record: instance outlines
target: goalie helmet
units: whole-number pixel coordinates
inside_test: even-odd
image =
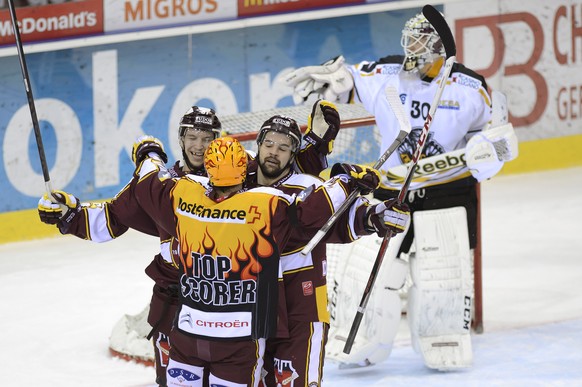
[[[246,177],[247,167],[247,155],[245,150],[239,141],[232,137],[227,136],[215,139],[210,144],[205,153],[204,161],[204,165],[208,175],[210,183],[214,186],[221,187],[233,186],[244,182]]]
[[[263,123],[257,137],[257,144],[261,145],[264,140],[267,133],[273,131],[287,135],[292,141],[294,147],[293,149],[293,153],[297,153],[301,145],[301,131],[296,121],[288,116],[280,115],[274,115]]]
[[[428,72],[428,68],[432,67],[432,64],[440,58],[445,56],[445,51],[441,39],[434,28],[421,12],[407,21],[402,32],[401,44],[404,49],[405,54],[404,71],[411,71],[418,68],[422,72]]]
[[[191,129],[203,131],[208,131],[213,133],[215,138],[220,137],[222,126],[214,110],[210,108],[196,106],[192,106],[185,114],[180,121],[179,128],[179,137],[183,137],[188,129]]]

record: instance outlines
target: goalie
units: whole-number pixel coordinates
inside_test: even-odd
[[[470,327],[473,294],[472,253],[477,243],[477,183],[490,178],[499,172],[503,165],[517,156],[517,139],[511,125],[507,123],[506,99],[501,92],[491,92],[482,76],[459,63],[455,63],[448,79],[442,79],[445,52],[440,38],[431,24],[421,13],[406,21],[400,40],[405,54],[388,56],[375,61],[364,61],[356,65],[347,65],[341,55],[321,65],[299,68],[288,75],[286,81],[294,90],[294,102],[301,103],[322,97],[339,103],[360,103],[374,116],[382,137],[382,152],[390,146],[398,133],[399,124],[391,111],[384,90],[394,86],[398,91],[412,127],[410,134],[383,166],[381,188],[375,191],[375,199],[384,200],[396,197],[403,184],[408,163],[412,158],[439,82],[447,82],[440,100],[438,112],[426,139],[423,153],[405,202],[414,215],[407,233],[392,240],[377,281],[364,322],[350,355],[343,354],[342,349],[356,308],[375,255],[374,241],[364,240],[344,247],[334,277],[330,278],[332,323],[327,355],[344,363],[365,365],[380,362],[388,357],[399,326],[401,315],[401,301],[397,291],[404,287],[409,269],[412,285],[408,291],[408,318],[413,346],[429,368],[447,370],[472,366]]]

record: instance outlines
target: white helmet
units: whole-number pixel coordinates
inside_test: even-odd
[[[418,68],[422,70],[427,65],[431,65],[439,58],[445,56],[445,51],[441,39],[434,28],[422,13],[420,13],[407,21],[402,32],[401,44],[404,49],[405,54],[404,71],[411,71]]]

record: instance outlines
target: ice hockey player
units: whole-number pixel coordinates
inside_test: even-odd
[[[121,235],[130,227],[152,234],[159,233],[161,240],[161,253],[157,255],[145,271],[156,282],[149,311],[148,321],[153,326],[154,342],[158,383],[163,386],[165,382],[165,369],[169,344],[167,338],[176,304],[176,298],[172,293],[175,281],[175,258],[171,258],[177,247],[167,234],[151,225],[153,221],[143,214],[142,210],[132,199],[134,183],[133,181],[111,201],[104,204],[83,205],[82,210],[73,212],[59,220],[62,214],[60,209],[45,198],[39,202],[39,212],[42,220],[49,224],[57,222],[62,233],[71,233],[79,237],[99,242],[107,241]],[[169,171],[172,176],[183,176],[186,170],[198,175],[204,175],[205,171],[201,164],[202,160],[200,156],[209,143],[220,131],[220,123],[212,110],[194,107],[182,118],[179,133],[184,159],[176,163]],[[339,127],[339,117],[335,108],[332,104],[322,101],[315,104],[309,120],[309,127],[305,137],[307,145],[295,150],[290,166],[294,168],[319,172],[325,164],[325,155],[331,152],[331,145]],[[252,160],[250,176],[256,176],[257,164]],[[71,196],[71,202],[78,206],[78,201]],[[262,177],[261,184],[266,184]],[[145,329],[137,329],[139,333]]]
[[[350,243],[359,236],[376,232],[374,225],[358,222],[361,218],[360,211],[385,212],[385,222],[377,227],[381,236],[389,229],[395,233],[403,231],[408,219],[405,206],[401,208],[392,207],[392,203],[383,203],[371,209],[357,204],[352,206],[353,212],[349,211],[340,216],[324,240],[305,257],[299,253],[317,230],[311,229],[295,229],[281,257],[289,327],[289,337],[267,339],[264,377],[265,385],[271,387],[286,385],[321,386],[329,320],[326,278],[326,252],[325,243]],[[274,115],[263,124],[257,137],[258,151],[254,168],[258,170],[248,172],[247,187],[262,186],[275,187],[290,195],[297,194],[310,187],[319,187],[322,181],[313,176],[296,172],[293,167],[296,155],[301,146],[301,133],[296,121],[289,117]],[[377,184],[379,177],[369,168],[355,165],[337,164],[332,169],[331,176],[345,173],[358,178],[358,184],[365,194],[371,192]],[[322,113],[329,103],[321,100],[315,104],[309,119],[307,133],[315,130],[316,138],[325,138],[325,119]],[[379,221],[377,217],[373,216],[368,219]]]
[[[132,179],[113,199],[104,203],[88,203],[83,205],[71,195],[64,196],[68,207],[78,208],[72,212],[53,203],[47,197],[40,200],[38,209],[41,221],[50,224],[56,224],[61,233],[74,235],[80,238],[100,243],[110,241],[122,235],[130,228],[160,238],[160,251],[144,271],[154,282],[151,300],[145,311],[136,316],[130,316],[131,320],[120,319],[121,325],[127,325],[131,321],[134,326],[127,328],[135,330],[131,332],[120,331],[131,337],[142,335],[136,339],[137,343],[126,343],[124,338],[111,337],[115,350],[131,352],[138,359],[147,358],[146,354],[134,349],[144,345],[138,341],[148,341],[153,337],[154,356],[156,372],[156,383],[163,387],[166,383],[166,368],[169,356],[169,344],[168,337],[178,300],[176,279],[177,267],[171,252],[177,248],[177,242],[165,231],[159,228],[155,223],[141,208],[135,200],[133,191],[138,180]],[[178,135],[182,156],[168,171],[174,178],[187,174],[206,176],[204,165],[204,153],[211,141],[220,136],[222,128],[221,122],[213,109],[193,105],[181,118],[178,130]],[[147,312],[147,324],[137,318]],[[115,329],[111,336],[120,335]]]
[[[277,297],[280,253],[294,228],[317,229],[333,214],[334,208],[328,198],[345,196],[350,191],[349,180],[340,177],[303,191],[298,195],[288,195],[272,187],[243,189],[247,165],[246,153],[238,141],[227,136],[213,141],[205,153],[205,165],[209,179],[190,176],[173,180],[163,165],[163,149],[155,142],[142,141],[137,144],[136,157],[138,182],[135,193],[140,204],[159,225],[178,239],[180,248],[180,306],[170,335],[172,344],[167,372],[169,386],[201,386],[204,368],[210,372],[209,383],[231,386],[258,386],[266,339],[275,336],[287,336],[285,292],[280,291]],[[285,135],[270,145],[289,151],[292,144]],[[369,217],[380,218],[379,224],[384,228],[383,213],[366,211],[361,221],[367,222]]]
[[[422,14],[418,14],[405,23],[401,39],[404,55],[388,56],[377,61],[364,61],[356,65],[346,65],[341,55],[321,65],[299,68],[288,75],[287,83],[294,88],[294,98],[297,103],[323,98],[340,103],[361,103],[375,118],[382,137],[382,151],[388,148],[396,136],[399,126],[389,107],[384,91],[389,86],[397,88],[413,128],[407,139],[382,167],[382,186],[374,192],[377,199],[384,200],[397,197],[406,171],[405,164],[411,160],[439,82],[447,82],[427,138],[423,154],[406,200],[413,214],[413,221],[404,238],[392,241],[401,243],[386,260],[382,287],[374,293],[381,310],[365,322],[373,326],[362,330],[364,335],[349,356],[340,356],[340,361],[365,364],[376,363],[388,358],[400,319],[400,299],[396,291],[404,286],[410,260],[410,273],[413,284],[408,293],[408,317],[414,349],[420,352],[427,367],[443,370],[472,366],[470,329],[473,288],[471,257],[477,242],[476,225],[478,202],[476,188],[478,182],[490,178],[499,172],[505,162],[517,157],[517,140],[511,124],[507,124],[506,99],[502,93],[490,91],[483,77],[459,63],[455,63],[448,79],[442,79],[445,52],[440,37]],[[351,323],[340,316],[331,325],[338,328],[339,335],[330,333],[330,347],[342,347],[343,343],[334,343],[334,338],[343,336]],[[358,260],[340,260],[347,265],[340,272],[353,273]],[[343,288],[339,277],[339,300],[346,299],[352,288]],[[364,337],[366,332],[373,332],[370,337]],[[368,276],[359,279],[364,284]],[[395,168],[403,173],[394,174]]]
[[[170,345],[168,338],[176,308],[177,300],[176,272],[177,268],[172,252],[176,251],[177,243],[167,232],[157,227],[154,221],[146,215],[134,199],[133,190],[137,181],[133,178],[112,200],[104,203],[91,203],[83,206],[71,195],[62,196],[63,201],[80,210],[72,212],[53,203],[47,198],[42,198],[39,204],[39,213],[42,221],[49,224],[56,224],[61,232],[99,243],[112,240],[122,235],[131,228],[160,238],[160,251],[144,271],[155,282],[150,303],[142,313],[122,319],[119,324],[133,331],[129,332],[121,331],[121,335],[114,329],[112,336],[122,336],[136,337],[137,343],[127,343],[125,338],[112,337],[111,341],[119,351],[125,350],[138,358],[147,358],[146,353],[133,349],[143,347],[142,341],[147,341],[153,336],[153,342],[156,372],[156,383],[165,387],[166,370]],[[222,129],[222,124],[213,109],[193,105],[181,118],[178,130],[178,134],[182,157],[167,171],[174,177],[180,177],[188,174],[206,176],[203,159],[204,153],[212,140],[220,136]],[[333,104],[318,104],[321,109],[318,113],[322,118],[317,124],[323,125],[322,129],[316,128],[306,135],[309,141],[296,152],[296,160],[293,167],[316,175],[328,165],[325,157],[331,150],[331,146],[339,129],[339,116]],[[140,320],[143,313],[147,313],[147,323]],[[316,137],[316,132],[322,134],[321,138]]]

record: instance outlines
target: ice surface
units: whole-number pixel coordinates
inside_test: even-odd
[[[391,356],[386,362],[362,369],[341,370],[332,362],[326,363],[324,387],[384,386],[582,386],[582,167],[549,172],[496,177],[482,185],[483,229],[484,334],[473,336],[475,366],[471,370],[442,373],[425,368],[420,358],[412,349],[406,335],[398,336]],[[116,241],[100,245],[65,236],[42,240],[0,245],[0,325],[2,348],[0,352],[0,384],[16,386],[33,385],[47,386],[128,387],[152,385],[154,378],[154,369],[110,357],[108,350],[108,338],[113,326],[123,314],[138,314],[149,301],[153,284],[143,271],[159,247],[156,239],[131,232]]]

